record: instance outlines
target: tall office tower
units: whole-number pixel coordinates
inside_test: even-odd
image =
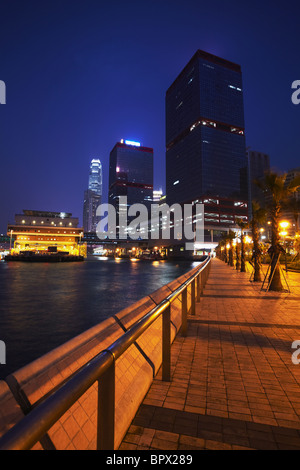
[[[205,205],[205,240],[210,242],[218,238],[221,230],[227,230],[235,225],[236,217],[248,218],[248,201],[247,162],[245,144],[242,75],[240,66],[199,49],[166,92],[166,190],[167,204],[199,202]]]
[[[143,146],[138,142],[123,140],[123,139],[115,145],[110,154],[109,183],[109,198],[108,202],[115,207],[118,215],[120,215],[120,211],[128,211],[129,207],[137,203],[145,205],[149,214],[153,196],[153,149]],[[127,196],[127,207],[123,207],[119,206],[119,200],[120,196]],[[127,218],[127,225],[129,225],[130,221],[139,215]]]
[[[102,168],[101,161],[98,159],[92,159],[90,166],[89,175],[89,180],[88,189],[92,191],[96,194],[100,196],[102,196]]]
[[[102,193],[102,167],[100,159],[92,159],[89,172],[88,189],[84,193],[83,223],[85,233],[86,232],[96,232],[96,228],[100,218],[96,216],[96,212],[98,207],[101,203]]]
[[[263,192],[255,183],[256,180],[263,180],[265,173],[270,170],[270,160],[269,155],[262,153],[263,152],[254,151],[248,148],[246,152],[248,160],[249,191],[249,215],[251,215],[251,201],[257,201],[261,207],[265,207],[265,196]]]

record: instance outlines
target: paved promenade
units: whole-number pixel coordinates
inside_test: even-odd
[[[261,284],[249,282],[250,273],[239,273],[215,258],[204,294],[196,308],[196,316],[189,317],[187,337],[183,338],[179,333],[172,346],[172,382],[162,382],[160,370],[154,381],[119,449],[164,450],[239,449],[300,449],[300,366],[292,363],[292,342],[300,339],[300,273],[288,273],[288,282],[292,293],[261,292]]]

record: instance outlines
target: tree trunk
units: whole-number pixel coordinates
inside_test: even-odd
[[[239,249],[238,242],[236,245],[236,270],[239,270],[240,268],[240,262]]]
[[[230,241],[229,256],[229,264],[230,266],[234,266],[233,255],[233,250],[232,241]]]
[[[252,228],[253,248],[253,252],[254,270],[254,274],[253,281],[256,282],[260,282],[262,281],[261,276],[260,266],[261,256],[259,245],[259,234],[257,224],[253,219],[252,224]]]
[[[241,267],[240,271],[242,272],[246,272],[245,255],[245,248],[244,244],[243,233],[241,235]]]
[[[272,257],[270,274],[269,279],[270,285],[268,290],[276,291],[280,291],[284,290],[281,280],[279,260],[280,258],[281,251],[279,231],[279,222],[280,206],[277,205],[273,210],[271,215],[272,231],[271,257]]]
[[[228,256],[227,253],[227,249],[225,245],[224,252],[224,262],[227,263]]]

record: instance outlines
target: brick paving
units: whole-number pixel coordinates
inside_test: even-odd
[[[217,449],[222,450],[255,449],[272,450],[291,449],[300,450],[300,366],[292,363],[291,356],[294,351],[291,347],[293,341],[300,340],[300,273],[288,273],[287,278],[291,292],[278,293],[261,291],[261,283],[249,282],[250,273],[240,273],[217,259],[213,259],[210,276],[201,299],[196,305],[196,316],[189,316],[187,337],[177,336],[172,346],[172,381],[163,383],[159,370],[119,449],[124,450],[186,450]]]

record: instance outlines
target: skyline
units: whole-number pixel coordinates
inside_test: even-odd
[[[241,65],[243,77],[246,146],[269,155],[271,166],[283,171],[299,166],[298,128],[300,107],[292,103],[292,83],[299,78],[297,67],[297,19],[293,11],[294,2],[290,2],[290,7],[271,9],[256,2],[242,6],[235,1],[226,6],[216,1],[213,9],[193,1],[186,1],[184,10],[179,1],[145,2],[141,5],[134,1],[125,5],[118,0],[103,7],[96,1],[46,2],[41,5],[35,1],[26,2],[26,6],[19,1],[2,7],[0,78],[6,85],[6,104],[0,106],[1,203],[0,218],[0,233],[6,233],[7,224],[13,221],[14,215],[26,209],[70,212],[82,222],[83,195],[88,183],[89,162],[94,158],[100,158],[103,168],[103,202],[107,202],[108,186],[109,153],[122,138],[137,141],[154,150],[154,189],[165,189],[165,93],[198,48]]]

